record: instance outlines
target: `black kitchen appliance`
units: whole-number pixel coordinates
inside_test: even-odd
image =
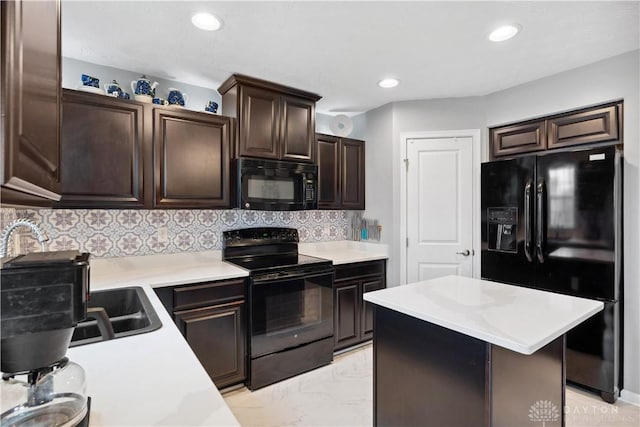
[[[566,377],[568,381],[598,391],[605,401],[614,403],[622,383],[622,228],[622,187],[621,152],[616,146],[526,156],[484,163],[481,167],[482,245],[481,276],[485,279],[603,301],[605,309],[569,332],[567,336]]]
[[[329,363],[333,360],[333,292],[334,270],[331,261],[298,254],[298,231],[291,228],[251,228],[223,232],[223,259],[249,271],[248,299],[249,311],[249,364],[247,387],[253,390]]]
[[[256,159],[239,158],[234,162],[237,184],[237,206],[242,209],[281,211],[287,211],[317,209],[317,180],[318,170],[317,166],[312,164]]]
[[[84,372],[82,368],[65,357],[75,326],[86,317],[89,282],[89,254],[75,251],[58,251],[27,254],[3,259],[0,267],[2,283],[1,293],[1,335],[2,407],[0,422],[3,426],[23,426],[48,425],[83,426],[88,425],[90,399],[85,394]]]

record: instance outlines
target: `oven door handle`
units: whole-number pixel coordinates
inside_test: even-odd
[[[334,273],[334,269],[332,268],[321,270],[311,270],[288,272],[285,271],[281,272],[252,276],[251,279],[253,284],[257,284],[272,283],[278,281],[285,281],[303,278],[312,278]]]

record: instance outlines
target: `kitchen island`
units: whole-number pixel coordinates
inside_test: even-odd
[[[448,276],[440,278],[368,293],[363,298],[375,306],[374,353],[374,425],[471,426],[514,426],[543,424],[547,427],[564,425],[565,380],[564,371],[564,333],[604,308],[601,302],[458,276]]]

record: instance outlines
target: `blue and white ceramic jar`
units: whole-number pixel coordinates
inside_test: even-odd
[[[130,99],[129,94],[124,91],[116,80],[112,80],[111,82],[104,85],[105,91],[107,95],[115,97],[122,99]]]
[[[214,101],[208,101],[205,107],[205,111],[213,113],[217,113],[218,107],[218,103],[217,103]]]
[[[174,105],[184,107],[186,103],[188,96],[180,91],[180,90],[173,88],[169,88],[169,94],[167,98],[169,105]]]

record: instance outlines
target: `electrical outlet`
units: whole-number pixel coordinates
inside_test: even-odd
[[[17,232],[12,241],[13,247],[13,255],[15,256],[22,253],[21,242],[22,238],[21,237]]]
[[[166,227],[159,227],[157,231],[157,237],[158,243],[167,243],[169,239],[168,236],[168,228]]]
[[[324,234],[325,236],[329,236],[330,234],[330,226],[329,224],[325,224],[324,227]]]

